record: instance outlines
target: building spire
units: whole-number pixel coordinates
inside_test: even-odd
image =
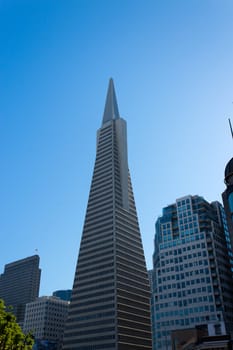
[[[109,83],[106,100],[105,105],[104,113],[103,118],[102,125],[111,120],[116,119],[120,117],[119,114],[117,102],[116,97],[113,80],[114,79],[110,78]]]
[[[228,119],[230,128],[232,138],[233,140],[233,131],[231,121],[229,117]]]

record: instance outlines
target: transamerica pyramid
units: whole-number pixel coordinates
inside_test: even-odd
[[[152,348],[151,335],[150,308],[150,289],[134,199],[128,166],[126,122],[120,117],[114,87],[113,80],[110,78],[101,128],[97,131],[97,152],[80,247],[73,287],[69,313],[64,338],[63,350],[147,350]]]

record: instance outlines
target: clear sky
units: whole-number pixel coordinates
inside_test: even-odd
[[[0,0],[0,233],[1,237],[0,269],[3,273],[4,264],[35,254],[37,248],[41,261],[42,274],[40,295],[50,295],[55,289],[67,289],[72,287],[74,274],[96,152],[96,132],[101,123],[109,77],[113,77],[121,116],[127,121],[129,163],[148,269],[152,267],[154,224],[163,207],[174,202],[176,198],[189,194],[198,194],[210,201],[221,200],[221,194],[225,187],[223,182],[225,165],[232,156],[232,144],[227,118],[233,116],[233,0],[32,0]]]

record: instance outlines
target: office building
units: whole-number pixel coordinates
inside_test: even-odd
[[[55,296],[61,299],[66,301],[70,301],[71,297],[71,294],[72,290],[70,289],[66,290],[58,290],[54,292],[53,291],[53,296]]]
[[[233,271],[233,249],[232,251],[233,245],[233,157],[227,164],[225,170],[225,180],[226,188],[225,190],[222,194],[223,202],[226,215],[226,217],[228,228],[229,235],[226,237],[228,249],[228,253],[229,255],[232,268],[232,273]]]
[[[125,350],[142,350],[151,349],[150,296],[150,290],[134,199],[128,167],[127,152],[127,146],[126,123],[119,115],[116,97],[112,78],[109,84],[102,124],[97,133],[97,152],[81,242],[74,282],[68,319],[65,334],[63,350],[94,350],[98,349]]]
[[[25,333],[31,332],[35,338],[37,346],[43,348],[43,344],[55,350],[60,350],[62,346],[65,322],[67,318],[69,302],[65,301],[53,296],[45,296],[38,298],[33,302],[26,304],[25,317],[23,329]]]
[[[200,326],[196,326],[195,328],[191,328],[179,330],[172,332],[171,336],[172,340],[172,350],[228,350],[232,349],[231,340],[230,335],[216,333],[215,329],[208,327],[210,325],[202,325]]]
[[[24,318],[25,308],[26,304],[30,302],[35,300],[39,295],[39,291],[41,271],[39,267],[39,255],[34,255],[5,265],[4,273],[0,275],[0,298],[4,300],[6,306],[12,306],[12,310],[16,317],[18,323],[23,324]]]
[[[152,292],[153,282],[153,269],[149,270],[148,271],[148,275],[150,287],[150,288]]]
[[[153,258],[153,290],[152,305],[153,323],[152,327],[153,333],[153,350],[171,349],[171,331],[186,329],[205,324],[223,334],[232,332],[233,318],[232,280],[230,264],[226,242],[226,231],[225,215],[222,205],[217,202],[209,203],[200,196],[187,196],[177,200],[175,204],[170,205],[163,209],[163,213],[156,223],[155,246]]]

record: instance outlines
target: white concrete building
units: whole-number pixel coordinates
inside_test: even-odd
[[[47,340],[52,341],[57,343],[57,349],[60,349],[63,337],[65,322],[67,317],[69,302],[65,301],[53,296],[44,296],[39,298],[35,301],[27,304],[26,307],[24,323],[24,332],[30,332],[34,335],[36,340]]]

